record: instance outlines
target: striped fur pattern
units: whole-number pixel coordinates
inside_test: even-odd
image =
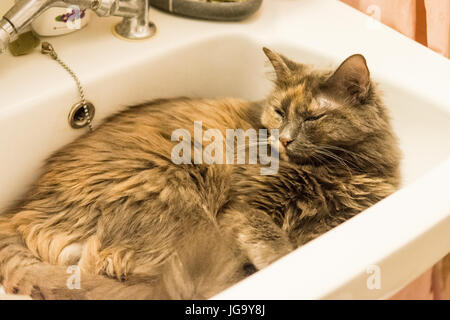
[[[40,177],[20,203],[0,216],[0,281],[9,293],[30,295],[36,299],[173,299],[208,298],[265,266],[365,209],[395,191],[399,184],[399,150],[389,122],[388,113],[369,78],[368,69],[362,56],[349,57],[334,73],[314,71],[265,48],[276,73],[275,89],[265,102],[255,103],[232,99],[210,100],[180,98],[169,100],[158,100],[132,107],[109,118],[95,131],[62,148],[49,158]],[[217,129],[225,135],[225,129],[277,128],[290,142],[281,148],[280,171],[274,175],[262,176],[257,165],[175,165],[171,160],[171,151],[176,142],[171,141],[171,132],[182,127],[193,132],[193,121],[201,121],[205,130],[210,128]],[[70,290],[66,285],[67,277],[66,266],[77,264],[81,270],[81,289]]]

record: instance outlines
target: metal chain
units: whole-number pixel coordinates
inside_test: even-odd
[[[63,61],[59,59],[57,54],[52,45],[47,42],[43,42],[41,50],[42,53],[48,55],[53,59],[59,63],[71,76],[75,80],[81,99],[81,101],[90,132],[94,131],[93,130],[91,120],[91,116],[87,104],[85,97],[84,90],[79,79],[76,75]]]

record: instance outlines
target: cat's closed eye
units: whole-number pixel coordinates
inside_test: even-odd
[[[280,109],[275,109],[275,112],[282,118],[284,118],[284,112]]]
[[[306,122],[311,121],[315,121],[320,119],[326,116],[326,114],[320,114],[322,115],[308,117],[303,120]]]

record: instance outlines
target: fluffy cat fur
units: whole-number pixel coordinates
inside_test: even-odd
[[[276,74],[275,88],[265,102],[253,103],[234,99],[208,100],[182,98],[169,100],[158,100],[132,107],[109,118],[95,131],[65,146],[49,158],[40,177],[20,204],[0,215],[0,281],[9,293],[30,295],[36,299],[175,299],[208,298],[360,212],[395,191],[399,185],[399,151],[386,108],[383,104],[370,77],[364,56],[358,55],[350,57],[334,72],[317,71],[264,48]],[[279,129],[281,133],[279,173],[272,175],[261,176],[258,165],[174,165],[171,160],[171,150],[177,142],[171,142],[171,134],[176,129],[183,128],[191,131],[195,120],[202,120],[204,130],[211,128],[221,130],[258,128]],[[69,290],[66,285],[67,278],[66,265],[78,264],[82,271],[81,289]]]

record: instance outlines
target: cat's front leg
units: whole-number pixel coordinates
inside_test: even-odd
[[[246,253],[249,259],[258,270],[262,269],[278,259],[292,251],[294,247],[289,241],[287,236],[273,221],[266,213],[252,208],[244,203],[235,203],[222,213],[218,218],[221,229],[237,243],[240,249]]]

